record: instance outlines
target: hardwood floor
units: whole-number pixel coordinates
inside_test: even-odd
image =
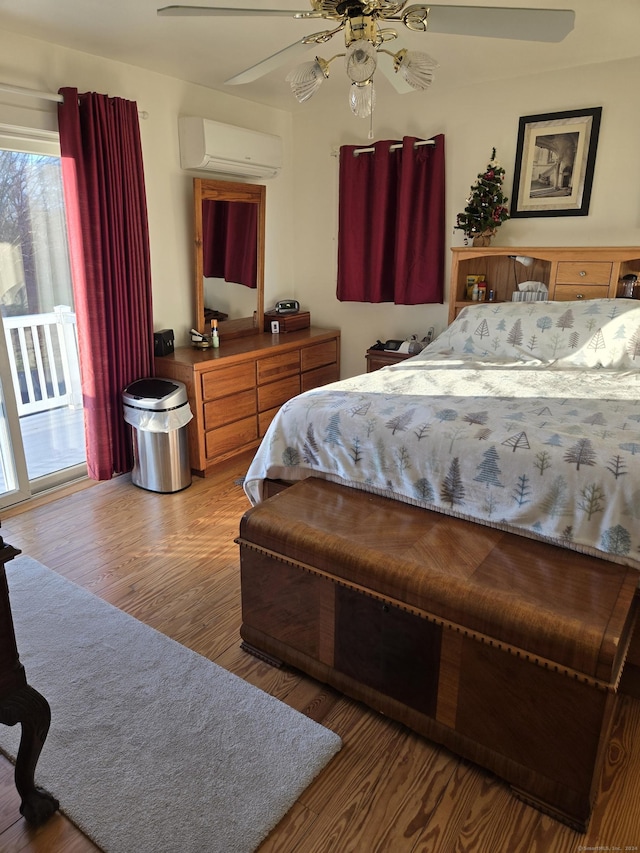
[[[260,848],[260,853],[447,853],[473,851],[477,853],[574,853],[580,849],[640,850],[640,700],[624,697],[619,705],[610,749],[588,834],[580,835],[517,800],[502,781],[313,680],[287,669],[278,670],[244,653],[239,647],[240,599],[238,550],[234,542],[240,517],[249,504],[236,480],[245,473],[250,456],[220,466],[215,475],[173,495],[159,495],[136,488],[127,476],[96,485],[86,483],[3,513],[1,532],[5,540],[59,573],[272,694],[342,735],[344,748],[314,782]],[[11,764],[0,756],[0,850],[4,852],[87,853],[98,849],[59,813],[38,830],[30,830],[19,814]]]

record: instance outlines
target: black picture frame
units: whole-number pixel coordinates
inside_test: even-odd
[[[510,217],[588,216],[602,111],[602,107],[591,108],[520,117],[519,124]]]

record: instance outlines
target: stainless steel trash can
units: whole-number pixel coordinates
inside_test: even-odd
[[[123,392],[123,405],[125,421],[130,424],[132,431],[134,466],[132,470],[132,482],[141,488],[156,492],[170,493],[182,490],[191,484],[192,480],[189,462],[187,426],[192,417],[185,385],[178,381],[155,378],[144,378],[129,384]]]

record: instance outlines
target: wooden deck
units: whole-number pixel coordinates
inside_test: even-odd
[[[31,480],[86,461],[83,410],[64,407],[22,417],[20,420],[28,472]]]
[[[42,412],[21,416],[20,423],[29,480],[33,480],[76,465],[84,463],[86,459],[83,410],[62,407]],[[0,465],[0,492],[6,491],[6,485]]]

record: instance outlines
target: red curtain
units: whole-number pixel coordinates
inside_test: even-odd
[[[203,276],[221,278],[228,282],[239,283],[256,289],[257,283],[258,209],[258,204],[212,200],[206,200],[203,204]]]
[[[153,374],[153,330],[150,262],[145,189],[137,105],[133,102],[94,93],[79,94],[75,88],[63,88],[58,91],[64,98],[58,113],[64,190],[80,357],[88,469],[90,478],[102,480],[131,469],[133,463],[129,428],[123,420],[122,392],[130,382]]]
[[[340,150],[339,215],[337,298],[342,301],[389,302],[407,305],[444,302],[445,242],[445,211],[444,136],[438,135],[432,139],[433,144],[416,146],[417,138],[404,136],[401,148],[391,149],[397,142],[387,140],[374,143],[374,152],[354,154],[358,146],[343,146]]]

